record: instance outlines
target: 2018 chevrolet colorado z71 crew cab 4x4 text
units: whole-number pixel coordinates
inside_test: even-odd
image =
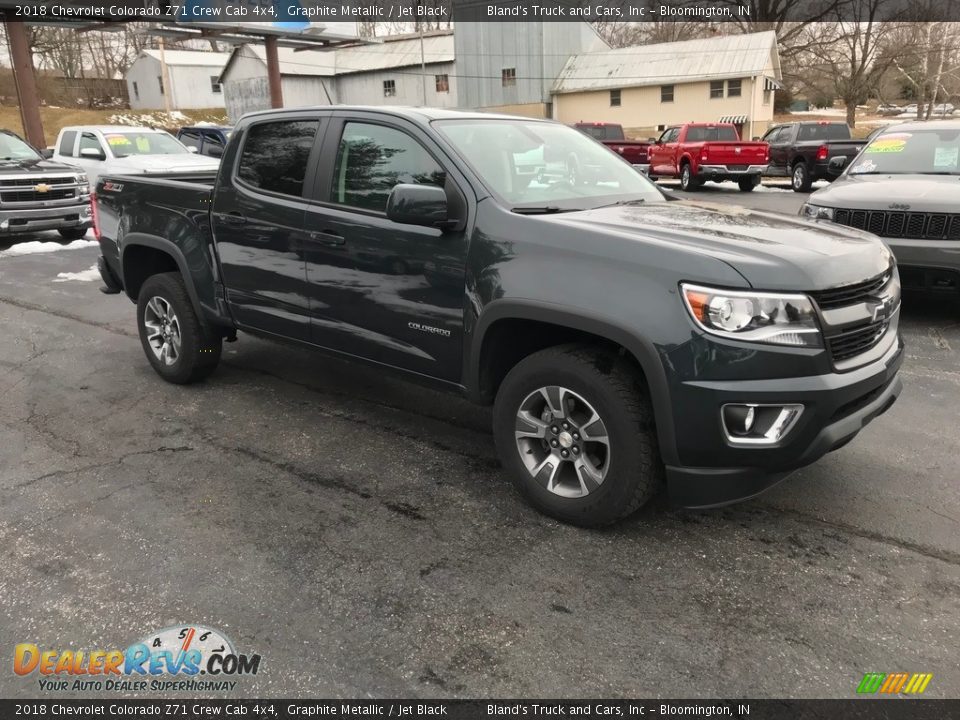
[[[666,478],[672,500],[682,506],[712,506],[754,496],[787,473],[844,444],[893,403],[900,390],[899,279],[891,253],[877,238],[862,231],[769,214],[668,199],[654,184],[594,141],[561,124],[523,118],[439,110],[340,108],[274,110],[245,116],[233,132],[214,183],[136,176],[101,176],[96,199],[104,281],[136,302],[141,343],[156,372],[171,382],[186,383],[209,375],[219,359],[222,339],[241,330],[296,341],[460,391],[480,403],[494,403],[494,437],[505,471],[534,506],[563,520],[590,526],[614,522],[642,505]],[[548,179],[517,171],[516,160],[540,150],[545,158],[575,156],[594,170],[588,180]]]

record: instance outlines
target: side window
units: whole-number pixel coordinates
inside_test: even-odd
[[[666,134],[667,136],[665,142],[670,143],[676,142],[678,140],[680,129],[675,127],[668,130]]]
[[[79,148],[81,152],[86,149],[93,149],[101,153],[105,152],[96,136],[90,133],[82,133]]]
[[[443,186],[445,181],[445,172],[418,142],[402,131],[379,125],[350,122],[345,125],[340,143],[331,190],[331,201],[359,208],[383,212],[386,207],[387,197],[394,186],[401,183],[425,184]]]
[[[214,157],[220,157],[223,155],[224,147],[224,143],[220,137],[220,136],[212,132],[203,132],[203,154],[204,154]]]
[[[317,120],[292,120],[260,123],[252,126],[247,132],[237,171],[238,177],[247,184],[258,189],[301,198],[307,169],[307,163],[319,124]]]
[[[197,131],[183,131],[179,136],[179,141],[188,147],[196,148],[199,150],[201,143],[200,136]]]
[[[770,130],[762,137],[762,141],[770,144],[775,143],[782,130],[779,126]]]
[[[58,153],[63,156],[72,157],[74,154],[74,146],[76,139],[77,131],[65,131],[62,135],[58,149]]]

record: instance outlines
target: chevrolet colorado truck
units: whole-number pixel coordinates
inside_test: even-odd
[[[768,163],[768,146],[765,142],[741,141],[735,125],[726,123],[690,123],[666,128],[648,152],[650,177],[679,177],[682,190],[689,192],[695,191],[706,181],[722,182],[728,180],[736,181],[741,191],[750,192],[759,183]]]
[[[769,164],[765,175],[790,177],[792,189],[796,192],[809,192],[814,181],[819,180],[833,181],[842,171],[845,165],[859,153],[867,141],[852,139],[849,126],[844,122],[816,121],[806,121],[781,124],[773,127],[762,138],[769,146]]]
[[[149,363],[167,382],[188,383],[209,376],[219,361],[222,342],[240,331],[297,343],[459,393],[493,407],[493,435],[505,472],[534,507],[565,521],[592,527],[614,522],[642,506],[665,481],[674,504],[691,507],[715,506],[754,496],[784,476],[845,444],[900,394],[899,279],[893,257],[881,240],[863,231],[761,212],[668,199],[652,182],[595,142],[569,127],[548,121],[447,110],[339,107],[276,110],[245,115],[234,129],[213,185],[184,177],[103,176],[95,191],[104,283],[135,301],[140,341]],[[595,180],[577,182],[519,174],[514,161],[539,149],[546,158],[572,153],[595,170]]]
[[[648,151],[653,142],[627,139],[622,126],[619,124],[595,122],[595,123],[580,122],[575,124],[574,128],[598,141],[612,150],[638,169],[646,172],[649,166]]]
[[[20,234],[43,230],[57,230],[64,239],[73,240],[83,238],[92,224],[90,193],[87,176],[79,168],[44,158],[37,150],[10,131],[0,129],[0,236]]]

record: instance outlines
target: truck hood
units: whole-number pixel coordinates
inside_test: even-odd
[[[179,172],[206,172],[218,170],[219,160],[195,154],[178,154],[176,155],[145,155],[133,156],[117,159],[110,169],[110,174],[135,173],[156,173]]]
[[[810,204],[839,208],[878,210],[910,210],[924,212],[955,212],[960,200],[960,176],[938,176],[914,174],[906,175],[868,175],[848,174],[838,179],[832,184],[811,194],[808,200]],[[891,208],[896,203],[899,207]],[[901,206],[909,205],[908,209]]]
[[[602,232],[638,242],[662,244],[712,257],[728,264],[743,276],[753,288],[769,290],[820,290],[859,282],[879,275],[888,268],[892,260],[891,252],[878,237],[851,228],[732,206],[696,201],[673,201],[647,204],[616,206],[540,217],[549,222],[573,227],[588,237]]]
[[[0,176],[23,175],[35,175],[39,173],[81,173],[82,170],[64,163],[51,160],[36,158],[38,159],[26,159],[15,161],[0,161]]]

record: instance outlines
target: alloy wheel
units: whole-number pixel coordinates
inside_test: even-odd
[[[521,404],[516,415],[515,432],[516,445],[522,461],[530,475],[549,492],[568,498],[580,498],[596,491],[604,481],[610,464],[610,442],[604,421],[592,405],[579,394],[560,386],[547,386],[530,393]]]
[[[144,313],[144,325],[147,331],[147,341],[157,359],[164,365],[174,365],[180,356],[182,343],[180,323],[170,303],[162,297],[154,296],[148,301]]]

